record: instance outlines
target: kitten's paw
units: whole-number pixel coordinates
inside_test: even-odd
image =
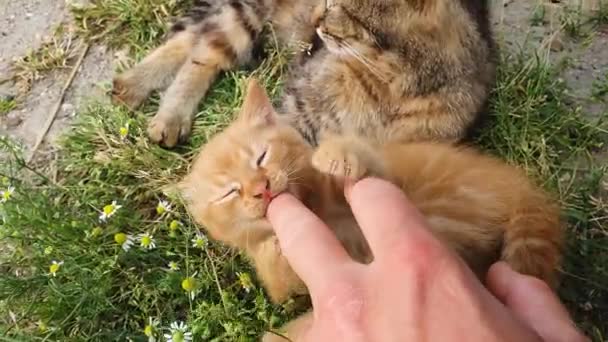
[[[347,141],[330,139],[322,142],[312,156],[312,165],[319,171],[340,178],[347,178],[356,181],[362,178],[368,171],[362,160],[355,149],[350,146]]]
[[[127,106],[129,109],[133,110],[139,107],[144,102],[148,95],[143,86],[134,81],[126,75],[118,75],[113,80],[113,85],[111,93],[113,102],[116,104],[121,104]]]
[[[186,142],[191,132],[192,125],[192,121],[188,115],[181,115],[159,112],[149,123],[147,132],[152,141],[170,148],[176,146],[178,142]]]

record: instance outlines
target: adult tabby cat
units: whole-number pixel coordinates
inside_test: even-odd
[[[264,90],[255,82],[251,82],[239,118],[224,131],[216,135],[203,147],[190,172],[180,185],[194,219],[206,227],[211,236],[245,252],[254,263],[259,277],[273,301],[282,302],[293,294],[304,294],[307,290],[280,252],[276,238],[265,215],[268,204],[276,194],[286,191],[292,193],[328,224],[353,258],[363,263],[369,263],[373,257],[343,195],[344,176],[356,180],[369,175],[387,179],[399,186],[426,217],[433,233],[448,246],[455,250],[482,280],[489,266],[499,259],[505,260],[517,271],[539,277],[555,285],[555,273],[560,260],[562,241],[558,207],[519,170],[496,159],[471,150],[438,143],[387,143],[380,146],[354,136],[326,137],[314,150],[292,126],[283,122],[284,118],[276,114]],[[306,322],[304,318],[291,326],[299,327]]]
[[[359,134],[378,141],[456,141],[463,138],[483,107],[494,79],[495,68],[493,43],[489,30],[486,0],[196,0],[191,11],[173,25],[168,40],[132,69],[114,78],[113,99],[134,108],[139,106],[153,90],[168,88],[162,99],[158,112],[149,124],[148,133],[152,140],[170,147],[189,136],[196,107],[220,72],[251,61],[253,45],[260,40],[260,34],[265,23],[270,21],[281,41],[292,46],[310,46],[293,61],[282,101],[281,113],[287,113],[291,124],[314,146],[324,134]]]

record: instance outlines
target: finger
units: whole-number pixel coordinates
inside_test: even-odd
[[[492,293],[521,320],[534,330],[546,341],[586,341],[583,335],[578,331],[565,308],[547,284],[539,279],[516,272],[505,262],[498,262],[489,269],[487,276],[487,286]]]
[[[425,219],[421,214],[406,197],[400,189],[388,182],[378,179],[368,178],[360,181],[347,190],[346,195],[355,217],[361,228],[376,258],[380,258],[384,255],[392,255],[395,248],[410,251],[415,254],[419,252],[428,252],[432,250],[443,250],[441,245],[427,228]]]
[[[314,286],[321,286],[337,268],[345,264],[353,262],[333,233],[320,219],[293,196],[288,194],[283,194],[273,200],[269,206],[267,215],[279,240],[283,253],[294,270],[313,292]]]

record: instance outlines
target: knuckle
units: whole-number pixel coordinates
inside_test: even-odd
[[[391,249],[391,253],[397,262],[404,264],[409,268],[415,271],[422,273],[435,268],[435,266],[443,260],[443,255],[434,241],[421,240],[409,243],[405,241],[396,242]]]

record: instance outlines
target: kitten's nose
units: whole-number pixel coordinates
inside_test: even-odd
[[[266,180],[261,182],[254,186],[253,197],[259,199],[266,198],[271,196],[270,189],[270,184],[269,180]]]

